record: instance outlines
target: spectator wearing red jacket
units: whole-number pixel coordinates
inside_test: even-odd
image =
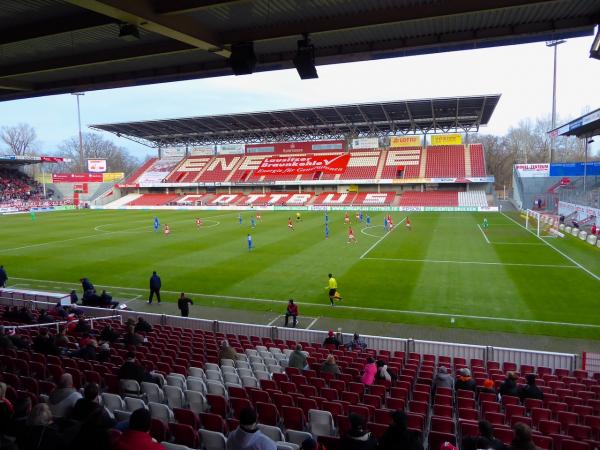
[[[143,408],[140,408],[133,412],[129,420],[129,427],[116,442],[115,450],[166,450],[164,446],[158,443],[151,437],[149,433],[151,422],[151,416],[149,411]]]
[[[592,235],[596,235],[597,233],[597,228],[595,224],[593,224],[591,228],[591,233]]]
[[[293,319],[293,323],[292,327],[296,328],[297,322],[298,310],[298,306],[295,304],[293,299],[290,299],[288,303],[285,315],[285,325],[283,326],[287,327],[290,315]]]

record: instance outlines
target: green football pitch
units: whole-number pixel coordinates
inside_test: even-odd
[[[104,288],[120,299],[142,299],[147,295],[148,279],[154,269],[162,278],[164,300],[174,301],[182,290],[199,304],[244,310],[283,311],[288,298],[296,299],[304,316],[332,317],[596,339],[600,339],[600,250],[572,237],[541,239],[522,227],[523,220],[518,214],[480,213],[409,213],[412,229],[408,230],[402,222],[407,213],[393,212],[396,227],[387,234],[383,228],[384,212],[371,213],[371,225],[351,222],[358,242],[348,244],[343,212],[329,212],[329,239],[325,239],[324,213],[302,213],[302,221],[296,221],[295,212],[264,212],[253,230],[250,225],[251,211],[242,212],[242,224],[238,223],[238,211],[129,211],[99,210],[38,214],[34,221],[29,215],[0,216],[2,235],[0,262],[7,269],[10,287],[64,291],[78,287],[79,277],[89,277],[97,288]],[[336,277],[343,300],[330,307],[326,287],[329,272]],[[173,231],[168,237],[152,230],[154,214]],[[247,234],[251,233],[255,247],[248,251]],[[290,231],[286,223],[291,215],[296,229]],[[490,227],[485,232],[480,226],[486,216]],[[195,226],[196,214],[204,220],[200,229]]]

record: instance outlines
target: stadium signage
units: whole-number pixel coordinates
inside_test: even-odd
[[[550,173],[550,164],[545,163],[541,164],[515,164],[514,169],[518,174],[521,178],[543,177],[548,177]]]
[[[458,145],[462,144],[462,136],[459,134],[444,134],[440,135],[431,135],[431,146],[452,145]]]
[[[61,183],[90,183],[103,182],[103,174],[85,173],[78,174],[76,173],[68,173],[64,174],[52,174],[52,182],[56,184]]]
[[[363,138],[353,139],[352,142],[352,148],[355,149],[375,149],[379,147],[379,142],[378,138],[374,137],[376,138]]]
[[[87,160],[88,172],[93,173],[103,173],[107,171],[107,161],[104,159],[89,159]]]
[[[311,174],[309,173],[321,172],[333,174],[340,174],[345,171],[350,159],[350,154],[341,154],[343,155],[331,156],[314,155],[306,156],[282,156],[265,158],[260,165],[257,170],[254,171],[253,176],[270,176]]]
[[[390,147],[421,147],[421,136],[392,136],[390,139]]]

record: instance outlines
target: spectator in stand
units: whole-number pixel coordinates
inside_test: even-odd
[[[497,394],[495,388],[495,384],[493,380],[489,379],[485,379],[482,386],[478,388],[480,393],[486,393]]]
[[[436,388],[447,388],[454,389],[454,379],[448,372],[447,368],[444,366],[439,366],[433,381],[433,386]]]
[[[14,438],[21,435],[25,430],[27,425],[27,421],[32,409],[32,403],[30,395],[20,395],[17,399],[14,405],[14,413],[11,421],[8,422],[4,414],[0,414],[1,417],[0,422],[5,429],[4,434],[11,436]],[[0,448],[5,449],[1,445]]]
[[[518,378],[514,372],[509,371],[504,381],[501,385],[498,393],[502,396],[508,395],[509,396],[518,396],[518,387],[516,382]]]
[[[138,320],[135,326],[135,332],[139,333],[141,332],[145,332],[147,333],[152,332],[152,325],[150,324],[141,317],[138,317]]]
[[[79,300],[78,297],[76,290],[72,290],[70,293],[70,300],[71,304],[77,304]]]
[[[377,372],[377,367],[374,358],[369,357],[365,366],[364,365],[363,374],[361,378],[361,382],[366,385],[371,385],[374,383]]]
[[[406,413],[400,410],[390,412],[393,422],[384,433],[379,442],[378,450],[395,450],[399,449],[406,450],[423,450],[423,446],[421,441],[419,432],[410,430],[408,429]]]
[[[77,324],[74,329],[75,334],[76,333],[89,333],[91,332],[91,328],[89,324],[86,320],[85,318],[81,317],[77,322]]]
[[[591,233],[592,235],[596,235],[597,233],[597,228],[595,222],[591,227]],[[1,281],[1,274],[0,276],[0,283]],[[0,269],[1,271],[1,267],[0,265]]]
[[[329,354],[326,359],[323,363],[321,369],[321,373],[331,373],[337,375],[337,374],[341,374],[341,372],[336,362],[335,357],[333,354]]]
[[[47,327],[41,327],[37,336],[33,340],[33,351],[47,355],[57,355],[58,351],[54,343],[54,339],[49,333]]]
[[[503,450],[507,447],[499,440],[494,438],[492,425],[487,421],[483,420],[478,422],[478,428],[479,432],[478,436],[467,436],[463,437],[461,449],[464,450],[473,450],[482,449]]]
[[[81,285],[82,285],[83,297],[87,294],[94,294],[96,291],[93,285],[90,280],[86,277],[80,279]]]
[[[133,352],[128,352],[126,361],[123,364],[119,369],[117,375],[119,379],[129,379],[134,380],[141,384],[142,381],[150,382],[161,385],[161,381],[160,377],[151,372],[147,372],[145,368],[140,364],[137,361]]]
[[[347,348],[353,350],[364,350],[367,348],[367,344],[364,341],[359,335],[358,333],[354,333],[352,341],[351,341],[347,344],[346,345]]]
[[[100,422],[105,429],[112,427],[115,423],[114,419],[111,418],[107,410],[102,406],[98,402],[99,388],[97,384],[93,383],[87,383],[84,388],[83,398],[79,399],[75,404],[71,412],[71,418],[76,421],[83,422],[87,421],[91,416],[96,415],[100,416]]]
[[[14,412],[14,408],[10,400],[6,398],[7,385],[0,381],[0,417],[3,419],[11,419]]]
[[[154,295],[156,295],[158,303],[160,304],[161,303],[160,294],[161,284],[161,280],[156,271],[153,271],[153,273],[150,279],[149,288],[150,286],[150,292],[148,302],[151,305]]]
[[[528,398],[543,400],[543,392],[537,387],[536,382],[536,374],[526,374],[526,380],[527,384],[519,388],[518,395],[522,403]]]
[[[299,344],[297,344],[293,353],[290,354],[288,362],[288,366],[297,368],[303,370],[307,368],[307,357],[302,350],[302,346]]]
[[[469,390],[475,392],[477,387],[475,380],[472,379],[470,370],[466,368],[459,369],[459,374],[455,382],[455,390]]]
[[[61,377],[57,388],[52,392],[51,392],[48,400],[48,404],[53,417],[56,418],[68,417],[71,413],[73,407],[78,400],[83,396],[74,388],[72,375],[68,373],[64,373]]]
[[[220,344],[219,355],[219,361],[224,360],[222,359],[227,359],[235,361],[237,358],[237,353],[235,349],[228,344],[230,343],[226,340],[222,340]]]
[[[297,324],[298,308],[299,307],[295,304],[293,299],[289,299],[285,315],[285,322],[284,326],[286,327],[288,326],[288,322],[290,315],[293,319],[293,322],[292,327],[295,328]]]
[[[254,409],[250,408],[243,408],[240,413],[240,422],[238,428],[229,434],[227,441],[227,450],[277,450],[277,446],[275,442],[261,432],[258,428],[258,422],[257,415]]]
[[[96,360],[100,362],[109,362],[111,357],[111,355],[110,346],[108,342],[105,342],[100,345],[98,352],[97,350],[96,359]]]
[[[58,349],[64,348],[68,348],[70,343],[70,342],[66,334],[66,328],[62,326],[59,330],[59,332],[55,335],[54,340],[54,346]]]
[[[0,287],[6,287],[6,283],[8,279],[8,277],[3,265],[0,265]]]
[[[97,348],[98,344],[96,340],[92,339],[84,346],[80,346],[80,349],[72,353],[70,357],[78,358],[89,361],[93,361],[97,359]]]
[[[518,422],[513,427],[514,436],[510,446],[510,450],[539,450],[532,440],[532,432],[530,428],[526,425],[522,423]]]
[[[133,346],[142,345],[145,341],[143,336],[135,331],[135,326],[129,326],[126,333],[123,337],[123,343],[128,346],[130,345]]]
[[[39,314],[37,320],[37,322],[41,324],[50,323],[54,322],[54,319],[49,316],[48,314],[48,310],[42,309]]]
[[[394,375],[387,370],[388,368],[386,363],[382,360],[378,360],[376,363],[377,368],[377,372],[375,378],[376,380],[380,380],[384,381],[388,383],[395,381],[395,375]]]
[[[53,415],[47,403],[39,403],[33,407],[28,419],[26,429],[21,435],[17,436],[17,442],[19,450],[63,450],[68,447],[68,443],[67,434],[63,432],[58,425],[53,422]]]
[[[18,315],[18,319],[22,322],[29,324],[35,323],[34,322],[34,317],[31,311],[26,307],[22,307],[19,311]]]
[[[151,437],[149,433],[151,425],[151,416],[149,411],[143,407],[133,412],[129,420],[129,427],[120,437],[115,443],[114,450],[166,450],[164,446],[158,443]]]
[[[335,349],[338,349],[341,344],[341,342],[336,338],[334,333],[333,330],[329,330],[328,335],[328,337],[324,340],[323,345],[323,347],[327,348],[332,345],[335,346]]]
[[[117,341],[119,337],[119,333],[115,332],[114,330],[110,324],[107,324],[103,329],[101,332],[99,337],[100,341],[108,342],[113,343]]]
[[[182,317],[188,317],[189,315],[189,306],[194,304],[190,298],[186,297],[184,293],[182,292],[179,299],[178,300],[178,308],[180,311]]]
[[[4,327],[5,326],[0,326],[0,347],[1,349],[5,349],[14,348],[14,345],[12,341],[8,335],[7,336],[7,332]]]
[[[344,450],[375,450],[377,447],[377,441],[369,432],[365,430],[363,417],[355,413],[350,413],[348,417],[350,424],[350,429],[340,440],[340,448]]]

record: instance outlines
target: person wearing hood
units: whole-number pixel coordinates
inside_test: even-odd
[[[328,337],[324,339],[323,346],[325,348],[329,348],[326,346],[334,345],[337,350],[341,344],[341,342],[336,338],[334,333],[333,330],[329,330],[328,335]]]
[[[61,377],[57,388],[52,392],[50,394],[48,401],[48,405],[54,418],[60,418],[69,416],[76,402],[83,397],[74,387],[72,375],[68,373],[64,373]]]
[[[294,352],[290,354],[288,362],[288,366],[297,368],[303,370],[307,368],[307,359],[306,355],[302,351],[302,347],[299,343],[296,347]]]
[[[508,395],[509,396],[518,396],[518,386],[516,382],[518,378],[514,372],[508,372],[505,381],[501,385],[498,393],[502,396]]]
[[[321,373],[325,373],[340,374],[341,372],[336,362],[335,357],[333,354],[329,354],[326,359],[323,363],[321,369]]]
[[[350,430],[340,439],[340,448],[347,450],[373,450],[377,448],[377,441],[371,434],[371,433],[365,430],[363,417],[355,413],[350,413],[348,417],[350,424]]]
[[[380,440],[378,450],[394,450],[398,449],[409,450],[423,450],[423,446],[420,437],[419,432],[409,430],[407,423],[408,418],[405,412],[400,410],[397,410],[390,413],[393,421],[392,423],[384,433]]]
[[[439,366],[437,372],[435,378],[434,376],[433,385],[437,388],[447,388],[454,389],[454,379],[448,372],[447,368],[444,366]]]
[[[240,413],[240,423],[237,429],[230,433],[227,440],[227,450],[277,450],[277,446],[274,441],[264,434],[258,428],[258,424],[257,415],[254,409],[250,408],[245,408]]]
[[[459,374],[455,382],[455,388],[458,392],[458,390],[469,390],[475,392],[477,387],[476,381],[472,379],[470,370],[466,368],[461,368]]]
[[[528,398],[543,400],[543,393],[536,384],[536,374],[527,374],[526,377],[527,384],[519,388],[518,395],[522,403]]]

